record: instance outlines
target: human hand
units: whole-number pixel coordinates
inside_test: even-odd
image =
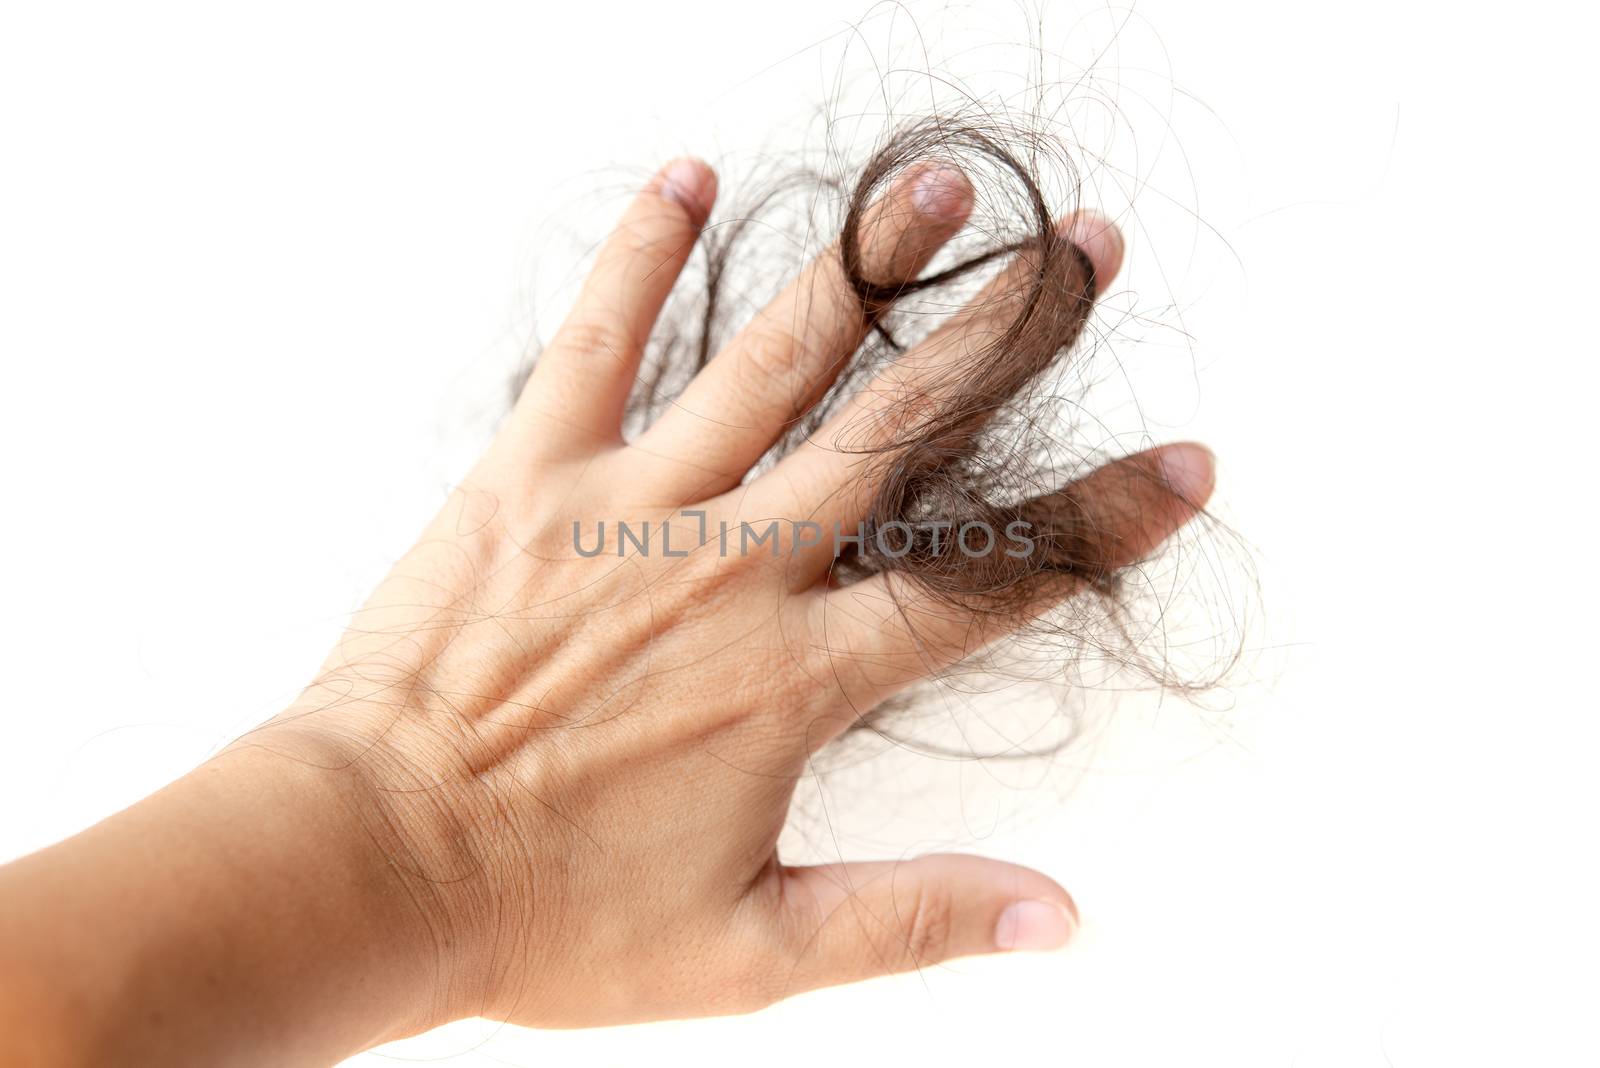
[[[841,588],[829,584],[834,544],[804,545],[789,520],[851,530],[863,517],[876,469],[838,441],[884,443],[905,418],[894,403],[956,351],[998,331],[1016,311],[1003,299],[1039,267],[1026,256],[768,473],[746,481],[748,471],[863,338],[870,324],[833,248],[823,254],[711,362],[658,421],[631,443],[619,427],[646,339],[710,209],[716,180],[702,164],[678,161],[640,194],[602,251],[571,315],[538,364],[508,423],[423,536],[359,614],[323,672],[293,709],[245,741],[341,769],[370,797],[370,824],[429,932],[441,987],[428,993],[439,1018],[475,1013],[540,1026],[574,1027],[751,1010],[797,992],[977,953],[1063,945],[1077,920],[1071,897],[1042,873],[963,855],[790,869],[774,852],[793,789],[810,756],[889,696],[998,638],[1008,624],[962,612],[890,573]],[[1107,532],[1117,566],[1140,560],[1192,514],[1211,491],[1210,455],[1198,446],[1169,446],[1104,467],[1074,491]],[[965,220],[973,194],[959,171],[928,165],[909,169],[867,215],[859,254],[869,277],[887,287],[915,278]],[[1057,284],[1090,295],[1118,272],[1122,241],[1110,224],[1087,212],[1064,221],[1061,233],[1085,255],[1062,258]],[[782,545],[743,553],[716,534],[776,520]],[[649,551],[614,552],[619,523],[653,531]],[[1075,591],[1070,576],[1037,591],[1041,610]]]
[[[951,596],[894,567],[838,583],[835,532],[847,536],[907,470],[926,469],[989,415],[982,405],[926,430],[953,378],[973,374],[997,405],[1017,378],[988,381],[987,346],[1024,321],[1041,359],[1070,343],[1123,255],[1116,230],[1093,214],[1070,217],[1043,247],[1023,247],[987,288],[757,477],[748,474],[799,413],[817,400],[872,327],[874,311],[852,279],[869,278],[872,301],[893,297],[965,223],[973,191],[957,170],[911,166],[864,215],[856,248],[830,248],[745,327],[645,432],[624,442],[620,425],[646,338],[706,219],[716,184],[705,166],[685,160],[666,169],[635,199],[496,440],[352,623],[318,675],[291,707],[182,780],[76,837],[0,870],[0,1052],[22,1063],[319,1063],[468,1014],[554,1028],[749,1011],[791,994],[976,953],[1061,946],[1077,922],[1071,897],[1043,873],[963,855],[788,868],[775,851],[794,788],[811,755],[896,693],[955,664],[1071,595],[1144,558],[1203,505],[1212,485],[1211,455],[1196,445],[1167,446],[1112,463],[1016,513],[1043,520],[1040,543],[1061,558],[992,593]],[[1017,550],[1007,531],[990,531],[986,552]],[[948,541],[933,563],[972,566]],[[636,536],[619,554],[620,523]]]

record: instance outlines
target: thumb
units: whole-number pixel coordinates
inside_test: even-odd
[[[1051,950],[1066,945],[1077,925],[1077,912],[1069,893],[1043,874],[1017,865],[965,855],[939,854],[902,862],[867,862],[784,869],[783,920],[794,963],[790,992],[911,970],[961,956],[1016,950]]]

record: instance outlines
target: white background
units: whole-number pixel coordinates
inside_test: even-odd
[[[1089,190],[1131,230],[1130,270],[1107,305],[1132,322],[1121,357],[1148,379],[1157,437],[1206,439],[1221,455],[1221,511],[1255,546],[1264,610],[1253,665],[1210,711],[1135,703],[1109,716],[1096,742],[996,789],[875,792],[868,774],[832,800],[846,841],[889,857],[956,845],[1036,864],[1073,889],[1087,920],[1078,944],[1057,956],[974,961],[802,998],[751,1017],[550,1035],[467,1022],[359,1059],[362,1064],[833,1064],[1336,1065],[1597,1064],[1597,918],[1594,475],[1596,242],[1593,23],[1580,5],[1181,3],[1015,5],[754,4],[8,4],[0,9],[0,455],[4,471],[0,859],[40,847],[130,803],[282,704],[482,441],[518,353],[541,331],[628,185],[672,154],[784,160],[821,144],[819,114],[869,111],[890,66],[949,72],[992,101],[1027,85],[1029,42],[1053,57],[1046,77],[1078,79]]]

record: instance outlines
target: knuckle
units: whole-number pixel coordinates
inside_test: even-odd
[[[585,353],[609,353],[620,357],[634,349],[633,340],[621,325],[606,318],[587,317],[570,321],[563,325],[557,343],[566,348]]]
[[[920,886],[906,908],[901,909],[901,923],[899,927],[903,940],[898,949],[912,967],[926,962],[943,960],[948,954],[954,923],[954,909],[948,894]]]
[[[779,329],[767,327],[753,330],[741,343],[737,359],[733,361],[734,385],[744,399],[763,402],[763,407],[773,404],[777,398],[789,399],[789,392],[797,390],[804,379],[804,349],[798,340]]]
[[[799,348],[797,340],[785,331],[769,326],[753,330],[742,349],[740,363],[752,377],[762,380],[785,376],[793,371]]]

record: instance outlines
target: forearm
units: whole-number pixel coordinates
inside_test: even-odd
[[[328,1063],[377,1042],[438,1023],[430,999],[437,963],[423,914],[354,806],[360,803],[337,774],[247,747],[226,753],[159,793],[68,841],[0,869],[0,1049],[12,1048],[22,1063]]]

